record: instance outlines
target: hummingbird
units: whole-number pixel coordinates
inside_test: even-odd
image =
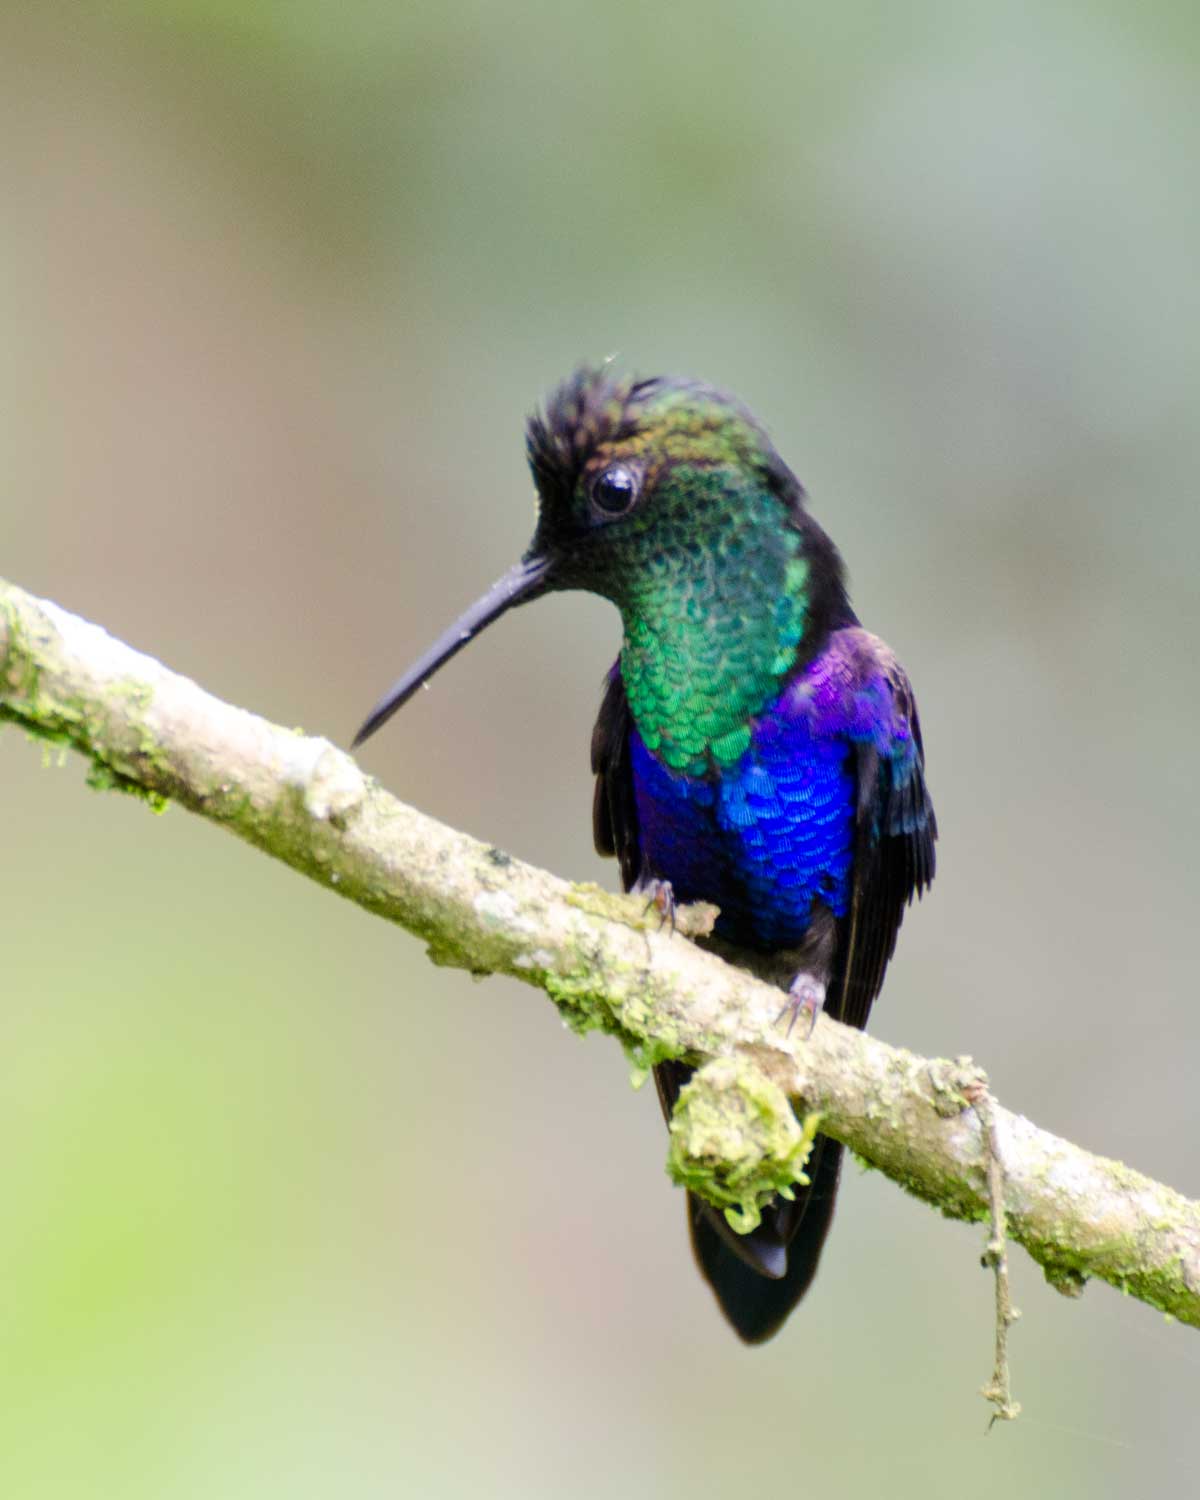
[[[373,710],[354,739],[355,748],[382,726],[438,669],[505,611],[552,591],[582,588],[610,600],[620,612],[624,639],[607,678],[591,744],[594,842],[599,853],[617,858],[624,889],[649,891],[668,917],[677,902],[707,901],[720,908],[710,945],[779,985],[792,1023],[805,1011],[810,1031],[822,1012],[861,1029],[881,986],[905,909],[934,879],[937,827],[926,784],[921,730],[911,682],[887,644],[862,628],[850,603],[841,556],[808,509],[806,493],[753,415],[734,397],[690,379],[619,377],[609,365],[576,370],[526,423],[526,448],[539,506],[534,536],[525,554],[412,665]],[[776,1333],[812,1282],[832,1218],[842,1159],[841,1144],[820,1133],[793,1198],[776,1197],[750,1233],[737,1233],[721,1212],[689,1193],[687,1215],[695,1261],[734,1330],[746,1343],[759,1344]],[[669,1060],[654,1071],[667,1120],[691,1071]]]

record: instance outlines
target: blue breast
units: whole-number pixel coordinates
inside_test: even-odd
[[[762,949],[798,944],[809,926],[814,899],[820,899],[839,917],[847,911],[854,835],[855,790],[850,767],[850,746],[844,737],[822,732],[806,715],[768,710],[753,726],[751,747],[738,763],[709,780],[677,775],[657,760],[634,730],[631,736],[632,765],[641,844],[646,865],[658,877],[670,881],[678,901],[709,900],[721,907],[716,932],[733,942]]]

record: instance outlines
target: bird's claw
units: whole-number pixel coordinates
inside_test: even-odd
[[[824,1007],[826,996],[826,986],[810,974],[804,973],[796,976],[789,987],[788,998],[776,1017],[775,1025],[781,1024],[785,1015],[789,1016],[786,1035],[790,1037],[801,1010],[808,1010],[810,1018],[805,1040],[811,1037],[818,1017]]]
[[[659,913],[659,932],[669,923],[670,930],[673,935],[676,930],[676,919],[677,905],[671,881],[656,879],[647,882],[643,889],[650,894],[642,915],[646,915],[655,907]]]

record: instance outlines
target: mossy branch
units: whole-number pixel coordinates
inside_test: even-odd
[[[281,728],[223,702],[83,620],[0,580],[0,717],[90,758],[92,784],[132,791],[158,806],[174,800],[426,941],[432,960],[482,974],[508,974],[548,993],[575,1029],[608,1031],[620,1040],[639,1074],[665,1057],[732,1064],[705,1071],[672,1135],[672,1171],[744,1225],[754,1221],[760,1201],[802,1160],[807,1141],[789,1105],[890,1177],[952,1218],[983,1221],[990,1213],[988,1167],[1002,1154],[1007,1233],[1026,1248],[1058,1289],[1075,1295],[1095,1276],[1193,1326],[1200,1326],[1200,1204],[1116,1162],[1090,1154],[994,1104],[989,1109],[990,1157],[976,1108],[986,1081],[969,1059],[930,1061],[822,1017],[811,1037],[776,1026],[780,991],[659,927],[643,900],[567,883],[432,820],[390,796],[331,742]],[[683,933],[701,934],[712,911],[682,911]]]

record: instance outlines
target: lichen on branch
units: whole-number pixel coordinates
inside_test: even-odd
[[[738,1233],[749,1233],[761,1223],[761,1211],[777,1194],[792,1199],[794,1184],[809,1184],[804,1171],[821,1120],[818,1112],[807,1113],[802,1125],[784,1092],[744,1057],[730,1056],[712,1059],[699,1068],[682,1088],[670,1121],[669,1173],[676,1182],[724,1210],[726,1219]]]

